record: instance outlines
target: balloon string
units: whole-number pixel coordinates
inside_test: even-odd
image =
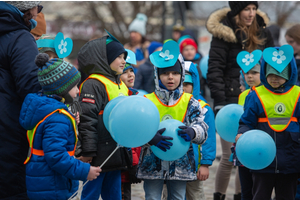
[[[120,147],[122,147],[121,145],[117,144],[117,146],[114,150],[107,158],[101,165],[99,168],[101,169],[103,166],[110,158]],[[80,190],[90,181],[88,180],[80,187],[79,188],[68,200],[71,200],[72,199],[78,194],[79,190]]]

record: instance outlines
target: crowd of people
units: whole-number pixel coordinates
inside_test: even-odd
[[[206,28],[212,35],[206,74],[200,67],[200,61],[204,57],[199,51],[197,38],[193,32],[179,24],[174,25],[172,37],[162,42],[147,40],[146,33],[147,15],[139,13],[129,26],[130,38],[129,42],[123,45],[109,31],[105,36],[93,38],[81,47],[77,57],[78,63],[76,67],[67,59],[73,49],[71,38],[64,38],[63,33],[52,35],[47,34],[45,17],[39,1],[0,1],[0,107],[2,114],[0,121],[0,199],[69,199],[79,190],[79,180],[85,182],[80,195],[81,199],[125,200],[131,200],[131,184],[142,183],[146,200],[166,199],[171,200],[205,200],[203,185],[210,175],[209,169],[216,157],[216,140],[215,117],[222,108],[230,104],[240,104],[244,109],[234,143],[220,138],[222,153],[216,174],[213,197],[214,200],[225,200],[227,188],[232,170],[236,170],[234,200],[270,200],[274,189],[276,200],[289,200],[300,199],[300,190],[297,186],[300,169],[299,93],[300,59],[300,24],[292,26],[285,34],[287,45],[279,46],[268,27],[269,19],[267,14],[258,9],[258,1],[230,1],[228,7],[214,11],[207,19]],[[169,161],[160,159],[151,149],[156,146],[160,151],[167,152],[172,148],[174,138],[163,134],[167,129],[159,129],[147,144],[134,148],[120,147],[110,134],[104,122],[103,112],[109,102],[119,96],[138,95],[142,93],[158,108],[160,120],[176,119],[184,124],[178,128],[178,137],[191,144],[188,150],[180,159]],[[246,132],[255,129],[262,130],[272,137],[276,146],[276,157],[270,165],[263,169],[257,170],[248,168],[242,164],[236,154],[235,148],[241,136]],[[205,86],[209,88],[213,104],[209,105],[206,100]],[[240,54],[247,55],[241,59]],[[108,158],[107,162],[100,166]]]

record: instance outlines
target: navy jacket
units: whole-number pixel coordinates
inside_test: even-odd
[[[4,2],[0,2],[0,108],[1,112],[0,123],[0,187],[0,198],[11,197],[16,199],[20,199],[20,195],[26,195],[25,178],[25,166],[23,163],[26,159],[28,148],[28,144],[26,136],[26,131],[19,125],[19,115],[24,98],[28,93],[35,92],[41,89],[37,77],[37,72],[38,68],[35,64],[34,61],[38,51],[34,38],[30,33],[30,28],[26,26],[23,19],[14,7],[9,5]]]
[[[258,118],[265,118],[266,116],[264,110],[260,101],[255,91],[251,91],[247,96],[245,102],[243,115],[241,116],[239,128],[238,133],[244,133],[249,130],[258,129],[266,132],[273,138],[276,145],[276,156],[272,163],[267,167],[261,170],[255,170],[255,172],[266,173],[281,173],[285,174],[294,173],[300,173],[300,137],[299,128],[300,130],[299,122],[291,122],[285,131],[281,132],[276,132],[270,128],[267,122],[262,123],[258,123]],[[297,80],[297,67],[294,59],[290,62],[291,66],[291,71],[289,80],[285,83],[280,88],[275,90],[268,84],[265,76],[266,74],[266,64],[263,59],[261,66],[261,71],[260,76],[262,84],[269,90],[275,93],[284,93],[291,89],[295,84]],[[300,104],[298,100],[293,116],[299,119],[300,115]]]
[[[149,93],[150,93],[154,92],[155,88],[154,77],[154,67],[149,58],[144,63],[140,65],[136,75],[135,83],[134,84],[135,88],[147,91]]]

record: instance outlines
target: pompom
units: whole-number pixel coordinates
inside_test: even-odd
[[[40,53],[36,56],[35,60],[35,64],[39,67],[41,68],[42,67],[49,61],[49,55],[45,53]]]
[[[136,17],[137,19],[143,21],[147,22],[147,16],[146,15],[142,13],[138,13]]]

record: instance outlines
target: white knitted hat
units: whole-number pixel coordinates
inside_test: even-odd
[[[25,11],[33,8],[39,5],[40,3],[40,1],[5,1],[6,3],[14,6],[20,10],[21,11]]]
[[[146,28],[147,16],[145,14],[139,13],[138,13],[136,17],[129,26],[129,30],[130,32],[134,31],[139,33],[143,36],[147,35],[146,34]]]

